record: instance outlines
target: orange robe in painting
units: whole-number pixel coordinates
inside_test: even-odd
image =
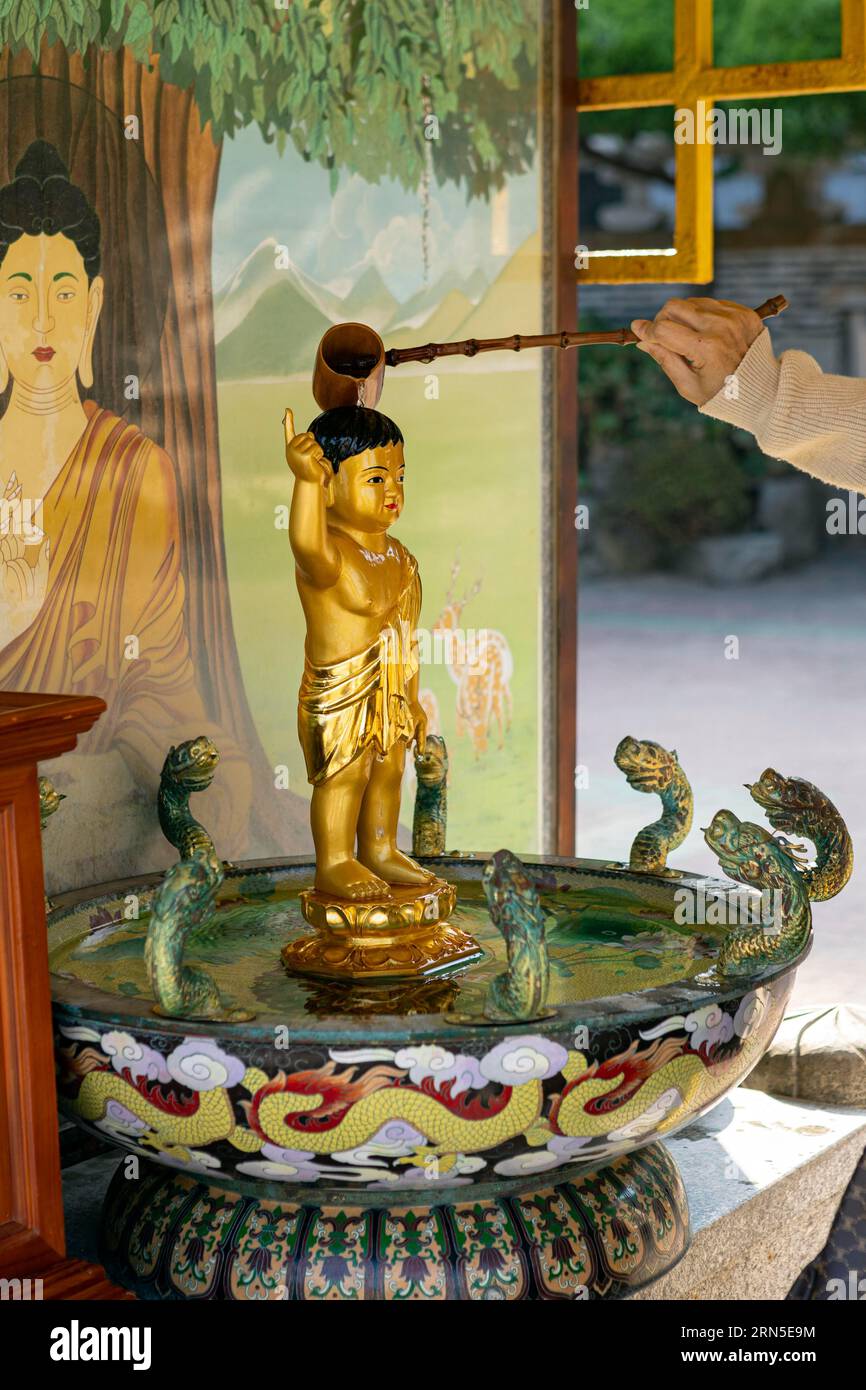
[[[101,696],[109,707],[93,731],[78,744],[84,754],[120,750],[137,783],[155,795],[162,763],[170,745],[204,733],[212,737],[223,756],[212,788],[196,800],[196,811],[214,835],[221,855],[242,854],[249,827],[251,779],[248,763],[231,739],[206,718],[192,665],[184,617],[185,586],[180,564],[177,488],[169,456],[131,424],[89,401],[83,403],[88,420],[84,433],[44,498],[41,526],[51,544],[46,597],[33,623],[0,652],[0,688]],[[138,654],[130,658],[131,639],[138,639]]]

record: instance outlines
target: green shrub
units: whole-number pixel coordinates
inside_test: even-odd
[[[651,438],[644,446],[637,442],[628,464],[618,470],[620,486],[616,498],[609,499],[623,523],[636,522],[643,526],[659,544],[663,554],[673,560],[677,549],[704,536],[722,534],[741,529],[749,522],[753,508],[752,489],[748,478],[732,447],[721,439],[681,439],[672,432],[667,438]]]
[[[749,524],[753,514],[756,483],[766,472],[766,462],[748,435],[698,413],[692,405],[679,397],[656,363],[633,348],[588,347],[579,354],[579,456],[583,485],[598,493],[609,520],[640,524],[665,553],[702,536],[740,530]],[[605,326],[597,318],[581,322],[585,328]],[[616,471],[612,480],[603,476],[610,467]]]

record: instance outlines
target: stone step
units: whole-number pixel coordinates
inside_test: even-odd
[[[801,1271],[822,1251],[843,1194],[866,1146],[866,1112],[781,1099],[740,1087],[710,1112],[667,1142],[685,1183],[691,1211],[692,1245],[678,1265],[652,1285],[630,1297],[642,1300],[782,1300]],[[866,1262],[856,1275],[866,1280]]]

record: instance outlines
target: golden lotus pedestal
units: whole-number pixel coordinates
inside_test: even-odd
[[[303,917],[316,931],[291,941],[280,951],[283,964],[292,972],[345,980],[370,980],[433,975],[480,958],[483,953],[474,938],[448,920],[456,905],[456,888],[438,877],[422,889],[394,887],[389,898],[360,902],[334,898],[310,889],[299,894]]]

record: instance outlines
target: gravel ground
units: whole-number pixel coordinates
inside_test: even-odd
[[[578,761],[586,770],[587,788],[578,790],[578,854],[593,858],[625,858],[634,833],[658,814],[658,801],[632,792],[611,760],[617,742],[626,732],[676,749],[695,790],[695,823],[686,842],[671,858],[672,865],[699,871],[719,870],[700,833],[716,810],[726,806],[748,820],[763,820],[742,783],[755,780],[766,766],[813,781],[833,799],[846,819],[860,857],[846,890],[835,900],[814,905],[814,949],[798,975],[794,999],[799,1003],[866,1002],[866,573],[859,557],[847,555],[747,586],[708,587],[674,575],[642,575],[621,579],[587,581],[580,587]],[[725,659],[731,636],[738,640],[738,659]]]

